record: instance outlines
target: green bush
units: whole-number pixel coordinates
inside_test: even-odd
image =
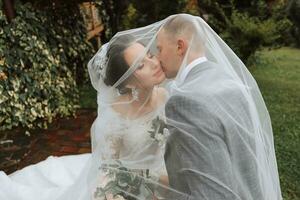
[[[233,1],[229,0],[224,2],[220,0],[197,0],[200,7],[206,11],[209,17],[208,22],[212,27],[240,57],[245,63],[261,46],[268,46],[277,47],[288,43],[289,39],[287,36],[288,31],[291,26],[291,22],[287,18],[287,16],[284,11],[287,3],[279,2],[275,2],[270,8],[264,0],[238,1]]]
[[[125,14],[123,15],[122,24],[125,30],[128,29],[133,28],[131,27],[136,27],[138,26],[137,23],[139,17],[138,14],[139,14],[138,12],[132,3],[130,3],[127,8]]]
[[[292,0],[289,2],[288,9],[287,7],[289,17],[292,21],[294,25],[291,31],[297,45],[298,46],[300,47],[300,0]]]
[[[38,11],[33,8],[31,4],[17,4],[16,11],[18,16],[10,23],[7,22],[4,14],[0,10],[0,95],[0,131],[11,129],[18,126],[22,126],[26,129],[41,128],[46,128],[48,123],[52,122],[53,118],[73,115],[78,105],[78,100],[79,96],[76,81],[77,76],[87,73],[83,70],[79,71],[78,68],[85,68],[87,59],[92,55],[92,48],[85,41],[85,37],[83,23],[80,18],[69,11],[69,15],[60,15],[57,10],[49,8],[45,11]]]
[[[274,46],[275,42],[281,37],[281,30],[284,29],[290,25],[289,22],[284,20],[277,22],[271,18],[266,20],[261,20],[257,17],[250,17],[247,13],[243,13],[234,11],[231,17],[230,23],[226,29],[220,34],[221,36],[239,56],[241,58],[245,61],[252,55],[254,54],[256,50],[263,46]]]

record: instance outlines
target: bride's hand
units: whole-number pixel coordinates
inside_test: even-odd
[[[161,175],[159,178],[159,182],[164,185],[167,186],[169,186],[169,180],[167,175]]]

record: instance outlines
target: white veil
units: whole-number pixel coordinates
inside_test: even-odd
[[[92,157],[74,185],[62,195],[60,199],[110,199],[112,195],[116,199],[240,199],[254,200],[258,199],[269,200],[282,199],[277,169],[271,124],[269,115],[257,84],[243,63],[218,35],[199,17],[183,14],[171,16],[163,20],[145,27],[119,32],[108,43],[104,44],[88,64],[89,73],[93,87],[97,90],[98,116],[91,129],[92,139]],[[168,80],[157,82],[160,72],[146,76],[137,76],[137,70],[146,70],[144,66],[160,67],[158,60],[154,55],[160,54],[157,48],[158,34],[179,17],[192,26],[190,37],[186,35],[188,47],[185,53],[174,81]],[[114,55],[124,57],[126,49],[137,43],[139,47],[124,72],[117,77],[115,71],[108,71],[117,66]],[[200,50],[207,61],[193,67],[190,72],[186,71],[187,66],[192,63],[194,56]],[[153,90],[149,90],[149,80],[156,83]],[[109,82],[108,75],[113,76]],[[142,92],[143,98],[139,96]]]
[[[179,27],[182,31],[173,35],[187,34],[192,33],[189,42],[189,46],[171,89],[170,99],[166,107],[166,114],[174,135],[169,145],[180,144],[180,148],[169,147],[170,151],[175,150],[181,151],[180,155],[187,164],[183,165],[181,173],[190,178],[190,182],[198,185],[191,187],[190,195],[197,199],[282,199],[277,168],[270,117],[257,84],[243,63],[230,48],[209,26],[202,18],[182,14],[170,17],[164,25],[173,28],[184,23],[188,23],[186,29]],[[188,59],[198,52],[206,57],[208,61],[194,67],[183,81],[182,78],[187,74],[186,69],[193,60]]]

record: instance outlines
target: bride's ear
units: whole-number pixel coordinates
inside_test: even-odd
[[[186,41],[185,41],[182,39],[178,39],[177,42],[177,51],[178,55],[182,56],[185,55],[187,47]]]

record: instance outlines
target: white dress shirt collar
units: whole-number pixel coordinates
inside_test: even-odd
[[[176,81],[178,83],[183,83],[185,80],[189,72],[196,66],[202,63],[207,61],[207,58],[203,56],[204,57],[200,57],[196,59],[189,64],[183,69],[182,70],[180,74],[179,73]]]

